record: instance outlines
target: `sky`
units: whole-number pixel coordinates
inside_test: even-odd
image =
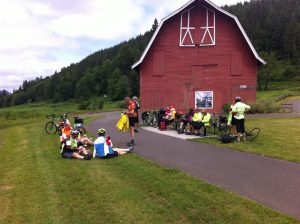
[[[76,0],[0,0],[0,90],[5,89],[9,91],[16,89],[22,84],[23,80],[30,80],[40,76],[45,77],[51,75],[72,63],[78,62],[88,55],[94,52],[114,45],[149,30],[155,18],[159,21],[170,13],[177,9],[189,0]],[[213,0],[214,3],[220,6],[236,4],[245,0]]]

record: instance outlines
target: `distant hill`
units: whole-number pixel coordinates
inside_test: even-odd
[[[11,95],[5,96],[0,96],[0,107],[15,105],[31,102],[48,101],[56,102],[74,99],[79,100],[97,96],[108,95],[111,100],[118,100],[127,95],[139,95],[139,77],[135,70],[131,70],[131,65],[139,58],[157,27],[156,19],[150,31],[110,48],[98,51],[88,56],[78,63],[72,64],[51,76],[46,78],[37,78],[31,81],[24,81],[21,87]],[[232,6],[225,6],[224,9],[232,13],[238,17],[257,50],[259,51],[263,58],[269,62],[268,65],[262,68],[259,73],[259,88],[269,89],[268,82],[277,81],[290,79],[296,82],[300,80],[300,40],[300,0],[252,0],[251,2],[243,3]]]
[[[13,94],[11,93],[4,89],[5,90],[0,90],[0,96],[8,96]]]

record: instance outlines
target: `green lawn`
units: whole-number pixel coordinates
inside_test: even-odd
[[[257,91],[257,99],[260,100],[271,100],[275,99],[283,94],[292,93],[299,97],[300,95],[300,85],[299,81],[285,81],[287,82],[282,81],[280,82],[272,82],[270,85],[270,90],[266,91]]]
[[[226,223],[230,224],[241,223],[253,224],[280,223],[299,223],[298,221],[253,202],[191,177],[177,170],[164,168],[133,154],[128,155],[110,160],[97,160],[87,161],[65,160],[60,157],[58,146],[58,136],[52,136],[45,134],[44,127],[45,117],[20,118],[15,120],[0,120],[1,125],[0,130],[0,223],[146,223],[201,223],[205,224],[214,223]]]
[[[250,143],[242,143],[222,144],[219,140],[215,138],[197,139],[195,141],[214,145],[226,148],[258,154],[263,156],[267,156],[295,162],[300,162],[300,137],[299,133],[300,127],[300,117],[286,117],[282,118],[246,118],[246,129],[249,130],[255,127],[259,127],[261,130],[259,137]]]

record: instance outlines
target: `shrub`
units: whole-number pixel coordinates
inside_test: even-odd
[[[225,104],[222,106],[221,114],[228,114],[229,112],[228,113],[230,106],[231,108],[231,104],[227,104],[229,103]]]
[[[89,106],[89,102],[87,101],[81,101],[78,106],[78,109],[81,110],[86,110]]]
[[[259,114],[264,114],[275,113],[280,112],[281,108],[281,105],[278,103],[271,101],[261,101],[256,103],[250,104],[251,108],[251,109],[248,113],[254,114],[258,113]]]
[[[86,110],[86,109],[90,110],[94,110],[103,109],[104,105],[104,103],[103,99],[99,98],[91,98],[90,100],[86,101],[82,101],[79,103],[79,107],[77,107],[81,110]]]

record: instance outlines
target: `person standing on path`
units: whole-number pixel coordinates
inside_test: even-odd
[[[240,142],[241,133],[243,136],[243,140],[246,141],[245,124],[245,118],[244,113],[249,110],[251,109],[251,107],[241,102],[241,97],[237,96],[235,99],[235,103],[236,102],[232,109],[233,114],[235,119],[236,119],[237,139],[237,142]]]
[[[124,100],[126,104],[128,107],[127,111],[125,113],[127,114],[129,121],[129,129],[131,140],[128,144],[127,142],[127,146],[134,146],[135,144],[134,140],[135,130],[135,123],[137,115],[137,113],[135,111],[136,104],[128,97],[125,97]]]
[[[139,131],[138,132],[139,120],[139,113],[140,105],[138,101],[138,99],[135,95],[133,98],[133,102],[135,103],[135,111],[137,115],[135,119],[135,132],[138,133]]]

